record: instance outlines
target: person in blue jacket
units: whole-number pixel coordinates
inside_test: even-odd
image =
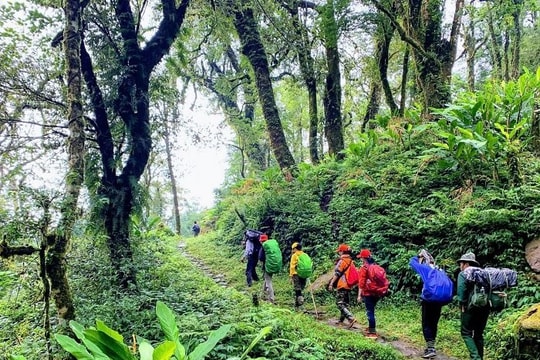
[[[443,271],[436,268],[434,258],[423,248],[418,255],[410,259],[410,267],[421,277],[423,284],[421,299],[421,318],[423,335],[426,342],[426,348],[422,357],[426,359],[436,357],[436,352],[435,345],[437,334],[438,324],[441,314],[442,306],[449,302],[452,296],[453,288],[452,282],[448,279],[442,286],[451,287],[442,291],[450,294],[448,301],[439,301],[440,299],[435,297],[433,289],[437,284],[426,284],[434,281],[436,275],[440,275],[447,278],[446,274],[435,274],[434,271]]]

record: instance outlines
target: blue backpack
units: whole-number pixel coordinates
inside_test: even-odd
[[[445,271],[436,268],[432,268],[429,272],[424,280],[424,285],[422,291],[422,297],[425,301],[432,302],[442,303],[446,304],[451,302],[453,297],[453,282],[448,276]]]

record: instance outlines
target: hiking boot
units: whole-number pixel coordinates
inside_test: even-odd
[[[298,296],[296,300],[297,306],[300,306],[304,304],[304,297],[302,296]]]
[[[425,348],[424,355],[423,353],[422,358],[427,359],[431,358],[436,357],[436,352],[434,348],[427,348],[426,350]]]
[[[365,337],[368,338],[373,339],[377,339],[378,337],[377,333],[373,332],[369,332],[365,334]]]

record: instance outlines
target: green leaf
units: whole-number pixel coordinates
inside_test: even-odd
[[[256,337],[250,344],[248,347],[241,356],[240,359],[241,360],[245,359],[247,355],[258,342],[272,330],[272,326],[267,326],[260,331]]]
[[[84,327],[79,323],[73,320],[72,319],[69,323],[70,328],[72,329],[74,333],[77,337],[86,347],[94,356],[96,360],[109,359],[98,346],[92,342],[87,339],[84,334]]]
[[[167,340],[174,341],[176,345],[175,350],[175,357],[179,360],[185,359],[186,355],[185,349],[183,345],[179,342],[179,330],[177,326],[175,316],[173,312],[162,301],[158,301],[156,305],[156,314],[158,318],[161,328],[164,333]]]
[[[211,332],[208,339],[204,342],[198,345],[187,357],[191,360],[203,360],[206,355],[215,347],[220,340],[224,338],[231,329],[231,324],[221,326],[219,329]]]
[[[139,344],[139,346],[140,360],[153,360],[153,356],[154,350],[153,346],[148,342],[143,342]]]
[[[65,335],[59,334],[55,334],[54,337],[59,344],[60,344],[62,348],[74,356],[79,360],[95,360],[94,356],[90,354],[85,346],[79,343],[70,337]]]
[[[175,342],[167,340],[161,344],[155,349],[152,360],[169,360],[173,356],[175,352],[176,346]]]
[[[156,307],[156,312],[161,328],[165,335],[167,340],[176,341],[179,337],[179,330],[177,326],[175,316],[173,312],[162,302],[158,300]]]
[[[99,320],[96,320],[96,329],[108,335],[117,341],[121,343],[125,342],[123,336],[116,331],[110,328],[103,322]]]
[[[439,148],[443,148],[444,149],[449,150],[449,146],[447,144],[438,142],[435,142],[431,144]]]
[[[127,345],[116,340],[116,339],[105,333],[94,329],[88,329],[84,331],[85,337],[90,341],[97,345],[107,356],[115,360],[134,360],[135,358],[131,353]]]

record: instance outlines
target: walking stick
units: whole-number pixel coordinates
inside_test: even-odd
[[[307,283],[309,286],[309,288],[311,296],[313,303],[316,316],[317,320],[319,318],[317,309],[314,297],[313,290],[311,286],[311,281],[308,277]]]

